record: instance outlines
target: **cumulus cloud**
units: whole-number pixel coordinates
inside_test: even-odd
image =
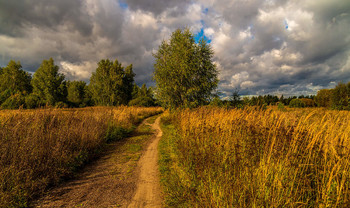
[[[311,0],[306,2],[280,0],[240,0],[236,1],[224,0],[181,0],[177,1],[155,0],[138,1],[134,0],[59,0],[30,0],[26,1],[12,0],[0,0],[0,65],[4,66],[12,59],[21,61],[26,70],[34,72],[43,60],[52,56],[68,79],[83,80],[88,81],[91,74],[96,68],[99,60],[107,58],[113,59],[117,58],[125,66],[133,63],[137,83],[153,84],[152,77],[154,59],[152,55],[163,39],[168,39],[172,31],[178,28],[190,27],[194,33],[200,33],[210,40],[215,54],[214,60],[220,72],[219,90],[228,95],[237,89],[243,94],[251,95],[266,94],[314,94],[320,89],[334,86],[339,81],[350,82],[350,4],[346,1]]]

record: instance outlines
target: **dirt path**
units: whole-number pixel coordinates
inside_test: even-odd
[[[105,155],[88,165],[73,179],[49,191],[44,197],[33,203],[33,207],[103,207],[161,207],[160,193],[157,162],[158,158],[157,146],[161,133],[159,126],[159,116],[151,127],[156,131],[151,132],[145,121],[135,130],[135,135],[120,142],[116,142],[108,146]],[[143,154],[142,149],[147,147]]]
[[[158,117],[152,127],[157,133],[156,137],[148,147],[146,151],[139,161],[138,165],[140,169],[139,182],[138,182],[136,191],[131,203],[129,204],[128,208],[149,207],[162,207],[160,187],[159,182],[158,159],[158,144],[160,139],[162,135],[162,132],[159,125],[160,117]]]

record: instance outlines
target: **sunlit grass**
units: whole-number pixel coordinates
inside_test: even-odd
[[[200,108],[193,110],[184,110],[169,116],[176,130],[169,131],[177,137],[172,157],[168,158],[169,178],[167,184],[170,196],[168,194],[168,205],[182,207],[346,207],[350,202],[350,113],[346,111],[332,111],[321,109],[302,109],[281,111],[277,109],[258,110],[253,108],[242,110],[235,109],[231,110],[216,108]]]

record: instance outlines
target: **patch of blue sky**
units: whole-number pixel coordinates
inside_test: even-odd
[[[121,0],[118,1],[120,7],[125,10],[128,9],[128,4],[125,2]]]
[[[196,34],[195,34],[194,38],[196,43],[200,43],[198,42],[202,39],[204,39],[207,43],[211,43],[211,39],[209,37],[205,36],[204,32],[204,28],[202,27],[200,31]]]
[[[203,14],[208,14],[209,9],[207,8],[206,7],[203,11],[202,10]]]
[[[288,29],[289,28],[287,20],[285,19],[284,21],[285,29]]]

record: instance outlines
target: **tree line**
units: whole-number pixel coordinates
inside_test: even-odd
[[[322,89],[318,91],[316,95],[308,95],[292,96],[285,98],[283,95],[279,97],[275,95],[263,95],[248,97],[239,95],[238,91],[234,91],[228,100],[221,100],[219,96],[217,95],[213,98],[210,104],[211,105],[226,107],[236,107],[241,108],[245,106],[266,106],[271,105],[286,106],[298,108],[309,107],[324,107],[329,109],[340,110],[350,110],[350,81],[347,84],[340,82],[337,86],[332,89]]]
[[[72,81],[66,80],[64,75],[59,72],[59,67],[55,65],[54,61],[51,57],[49,60],[44,60],[40,66],[33,75],[22,69],[21,63],[11,60],[6,67],[0,69],[0,105],[2,109],[33,108],[46,106],[65,107],[83,107],[96,105],[101,106],[133,105],[140,106],[152,106],[156,105],[152,88],[147,88],[145,84],[140,87],[134,83],[135,72],[134,74],[132,64],[124,68],[118,60],[113,61],[108,59],[104,59],[98,62],[98,66],[95,72],[92,73],[89,84],[83,81]]]

